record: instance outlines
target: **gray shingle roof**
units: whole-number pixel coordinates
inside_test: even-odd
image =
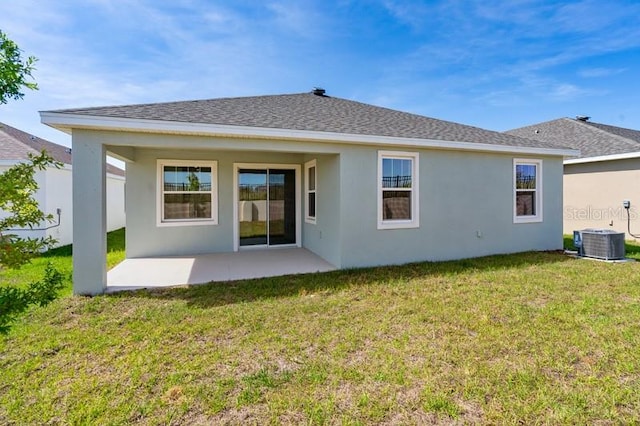
[[[640,131],[580,120],[567,118],[561,118],[508,131],[504,133],[540,141],[544,141],[558,146],[567,146],[580,150],[581,154],[579,158],[583,158],[640,152]]]
[[[329,96],[319,96],[312,93],[229,98],[132,105],[68,109],[48,112],[94,116],[222,125],[353,134],[463,142],[480,143],[508,146],[557,149],[558,147],[543,141],[527,140],[507,134],[362,103]]]
[[[18,161],[27,160],[29,154],[36,155],[40,153],[43,149],[55,160],[68,165],[72,165],[72,158],[71,149],[37,137],[6,124],[0,122],[0,160]],[[107,171],[115,175],[124,176],[124,171],[117,167],[107,163]]]

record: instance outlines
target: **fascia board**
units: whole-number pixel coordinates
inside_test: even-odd
[[[318,142],[424,148],[454,150],[542,155],[570,157],[579,155],[579,150],[527,147],[456,141],[446,141],[429,139],[407,138],[327,132],[282,129],[244,126],[236,126],[156,120],[122,118],[51,112],[40,112],[41,121],[45,124],[70,134],[72,129],[85,129],[125,131],[228,137],[311,141]]]
[[[640,158],[640,152],[630,152],[632,153],[617,154],[591,157],[574,159],[566,160],[564,162],[565,165],[578,164],[590,163],[597,162],[610,161],[630,159]]]

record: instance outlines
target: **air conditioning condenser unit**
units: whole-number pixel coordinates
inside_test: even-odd
[[[574,231],[574,244],[578,250],[578,254],[582,256],[606,260],[617,260],[625,258],[625,234],[611,230],[605,229],[586,229],[584,230]]]

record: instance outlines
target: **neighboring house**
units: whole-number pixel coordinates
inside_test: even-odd
[[[75,222],[76,242],[74,265],[74,292],[93,295],[105,291],[106,279],[103,208],[105,201],[103,161],[107,152],[127,162],[127,217],[126,256],[132,258],[226,252],[253,248],[304,247],[338,268],[358,267],[463,258],[501,253],[562,248],[562,163],[564,155],[577,155],[575,151],[500,133],[333,97],[318,89],[310,93],[60,110],[40,112],[44,123],[73,135],[74,160],[83,166],[74,166],[74,197],[85,200],[87,221]]]
[[[39,138],[0,122],[0,174],[16,164],[27,161],[29,154],[38,155],[44,148],[51,157],[63,164],[61,168],[50,167],[42,171],[37,171],[35,177],[39,187],[35,196],[40,208],[44,213],[54,215],[54,223],[41,223],[36,230],[20,231],[11,231],[11,233],[24,237],[38,238],[51,236],[57,240],[57,246],[71,244],[73,240],[72,211],[72,149]],[[111,230],[117,229],[125,226],[124,200],[124,170],[108,164],[106,178],[107,209],[106,220],[106,229]]]
[[[570,234],[575,230],[590,228],[610,229],[620,232],[627,232],[627,238],[636,238],[629,234],[629,225],[633,234],[640,234],[640,221],[638,217],[640,210],[640,131],[591,122],[588,117],[580,116],[575,119],[564,118],[536,124],[505,132],[509,134],[550,143],[559,146],[567,146],[580,150],[580,155],[564,160],[564,233]],[[625,200],[632,202],[629,212],[622,206]]]

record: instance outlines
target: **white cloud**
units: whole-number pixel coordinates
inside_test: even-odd
[[[586,91],[572,84],[565,83],[556,85],[549,94],[549,96],[557,100],[562,101],[575,98],[586,93]]]
[[[582,69],[578,71],[578,75],[582,77],[587,78],[607,77],[620,74],[626,72],[628,68],[611,68],[598,67],[594,68],[588,68]]]
[[[383,0],[382,5],[388,12],[392,16],[401,23],[408,25],[415,30],[422,30],[429,24],[426,22],[429,15],[436,16],[436,14],[432,13],[436,7],[422,3],[410,2],[398,0]]]
[[[10,109],[0,107],[3,115],[20,119],[17,114],[42,109],[305,91],[318,84],[334,95],[437,116],[450,104],[460,112],[476,105],[485,108],[568,102],[601,95],[606,88],[604,79],[590,82],[604,85],[597,92],[584,81],[572,81],[572,77],[592,78],[613,76],[628,77],[635,69],[633,63],[622,68],[602,62],[601,56],[640,48],[640,5],[613,0],[605,5],[597,1],[543,2],[536,0],[445,0],[433,1],[367,0],[307,1],[279,0],[241,2],[198,0],[159,2],[155,0],[69,0],[60,2],[24,0],[0,3],[0,28],[10,33],[25,51],[40,58],[34,75],[42,89]]]
[[[551,23],[554,27],[563,32],[590,33],[608,28],[626,20],[631,16],[637,15],[640,12],[639,5],[628,2],[613,1],[603,2],[599,0],[582,0],[584,1],[573,2],[565,4],[557,8],[551,19]]]
[[[551,101],[560,102],[565,102],[574,101],[590,97],[598,97],[602,99],[608,94],[607,90],[591,88],[589,87],[582,87],[569,83],[551,83],[548,97]]]
[[[313,6],[313,2],[287,1],[278,1],[265,4],[267,8],[272,14],[269,25],[273,25],[272,29],[279,30],[289,34],[308,39],[321,38],[326,34],[328,27],[327,15]]]

